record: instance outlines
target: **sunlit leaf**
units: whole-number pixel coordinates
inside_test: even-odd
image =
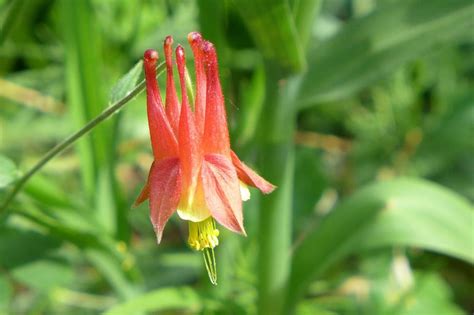
[[[11,275],[19,282],[31,288],[41,291],[48,291],[56,287],[69,285],[73,280],[73,269],[68,265],[63,262],[48,260],[38,260],[14,269]]]
[[[421,0],[408,0],[406,1],[392,1],[385,5],[381,5],[375,12],[366,17],[349,22],[337,35],[327,41],[314,45],[314,49],[310,54],[308,71],[303,80],[299,101],[300,107],[309,106],[319,102],[331,101],[345,97],[367,86],[371,83],[391,73],[394,69],[415,58],[441,45],[467,35],[473,26],[474,4],[469,0],[454,0],[450,1],[440,0],[429,1]]]
[[[5,276],[1,275],[0,276],[0,313],[7,310],[7,307],[10,300],[12,296],[13,290],[13,289],[9,281]]]
[[[311,281],[329,267],[348,255],[366,249],[387,246],[411,246],[428,249],[474,263],[474,258],[472,232],[474,228],[474,213],[470,204],[462,197],[441,186],[419,179],[400,178],[394,180],[372,184],[356,193],[331,212],[327,218],[309,234],[303,243],[295,250],[291,278],[290,306],[302,294]]]
[[[19,176],[19,172],[14,163],[9,159],[1,155],[0,156],[0,190],[6,187],[15,181],[18,177]]]
[[[180,310],[192,312],[194,313],[199,311],[203,306],[199,296],[191,287],[174,287],[172,288],[166,288],[155,290],[116,306],[109,310],[104,314],[108,315],[129,314],[136,312],[154,312],[168,310]]]
[[[142,72],[143,67],[142,62],[141,60],[136,63],[134,67],[127,72],[116,84],[112,87],[110,95],[110,103],[112,104],[116,102],[129,94],[136,86]]]

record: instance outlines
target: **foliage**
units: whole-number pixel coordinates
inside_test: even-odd
[[[470,294],[474,289],[474,246],[473,177],[474,128],[473,61],[474,38],[472,34],[474,6],[471,0],[376,0],[134,1],[2,0],[0,8],[0,206],[16,190],[20,191],[5,209],[0,208],[0,314],[125,314],[166,313],[241,314],[460,314],[474,311]],[[129,209],[141,188],[151,162],[140,56],[146,48],[160,48],[165,35],[172,34],[176,42],[185,43],[187,33],[198,29],[217,46],[233,146],[246,161],[279,187],[272,195],[259,197],[255,194],[245,206],[246,239],[223,231],[221,243],[216,251],[220,285],[211,288],[199,256],[185,247],[186,228],[172,218],[166,229],[162,245],[157,246],[145,206]],[[84,131],[48,159],[31,177],[24,177],[49,150],[78,130]],[[98,117],[102,118],[85,129],[87,123]]]

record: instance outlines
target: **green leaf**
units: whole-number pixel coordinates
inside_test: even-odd
[[[18,23],[18,19],[19,13],[21,13],[25,5],[25,1],[21,0],[12,2],[7,6],[5,3],[2,8],[6,11],[6,13],[2,13],[0,21],[0,44],[4,42],[13,26],[14,26],[15,22]]]
[[[58,1],[60,17],[57,21],[64,39],[65,76],[66,90],[72,123],[79,129],[89,121],[102,112],[106,103],[103,93],[104,80],[103,76],[102,47],[102,38],[97,31],[98,22],[94,15],[94,11],[90,0],[74,3],[62,0]],[[97,194],[96,187],[97,170],[113,165],[114,161],[111,154],[114,145],[112,124],[110,120],[94,128],[94,137],[80,139],[76,147],[79,154],[82,180],[84,189],[89,200]]]
[[[472,232],[474,228],[474,213],[470,204],[462,197],[441,186],[419,179],[400,178],[394,180],[372,184],[356,193],[331,212],[329,216],[315,229],[307,237],[294,253],[290,294],[288,302],[291,309],[312,280],[332,265],[350,254],[363,250],[386,246],[411,246],[423,248],[452,256],[474,264],[474,258]]]
[[[164,288],[153,291],[116,306],[106,312],[105,315],[131,314],[135,312],[154,312],[168,310],[185,310],[196,314],[203,306],[202,302],[196,291],[189,287],[174,287],[172,288]]]
[[[240,11],[243,20],[246,24],[256,43],[266,58],[277,62],[282,68],[286,68],[298,73],[307,67],[303,48],[299,39],[294,20],[287,0],[246,0],[239,1],[236,6]]]
[[[49,206],[60,207],[73,207],[74,203],[73,198],[65,193],[61,186],[52,179],[49,178],[40,174],[35,174],[25,185],[24,191],[29,194],[28,195],[36,200]]]
[[[1,312],[8,310],[8,305],[10,300],[12,296],[12,292],[13,290],[7,278],[2,275],[0,275],[0,314],[4,314]]]
[[[259,171],[261,175],[275,185],[277,189],[267,196],[261,198],[259,210],[258,229],[258,300],[257,305],[259,314],[278,314],[282,312],[291,265],[291,258],[289,254],[291,246],[292,224],[292,211],[294,163],[294,142],[293,138],[295,117],[293,117],[293,107],[289,106],[293,99],[292,87],[299,83],[294,78],[287,80],[286,85],[282,85],[278,77],[274,72],[279,70],[271,67],[266,67],[267,80],[266,85],[267,92],[263,111],[265,115],[261,117],[257,134],[260,134],[259,152],[260,167]]]
[[[74,277],[73,269],[64,263],[50,260],[38,260],[14,269],[12,272],[12,276],[18,281],[31,288],[41,291],[48,291],[58,287],[71,285]]]
[[[300,39],[304,48],[306,48],[311,35],[316,18],[321,8],[322,0],[299,0],[294,3],[293,11],[294,19],[298,33]]]
[[[462,310],[452,301],[452,294],[449,285],[445,282],[441,276],[434,273],[423,273],[415,276],[415,287],[401,300],[397,306],[392,309],[392,311],[387,314],[393,314],[395,313],[407,315],[432,314],[455,315],[459,315],[463,314]]]
[[[1,155],[0,156],[0,190],[6,187],[15,181],[19,176],[20,175],[18,170],[13,162],[9,159]]]
[[[420,0],[409,0],[405,1],[391,1],[384,5],[369,16],[349,22],[339,33],[329,40],[315,45],[308,62],[309,70],[304,77],[301,88],[301,94],[298,102],[300,107],[310,106],[316,103],[336,100],[347,96],[367,86],[371,83],[391,73],[394,69],[415,58],[437,47],[466,35],[473,26],[474,4],[469,0],[455,0],[451,1],[439,0],[430,1]]]
[[[60,239],[65,240],[75,245],[82,250],[86,257],[106,279],[122,298],[129,298],[135,295],[135,288],[130,279],[136,277],[134,266],[134,259],[130,254],[119,250],[120,244],[109,238],[105,234],[99,235],[90,232],[86,226],[81,226],[86,223],[85,221],[77,226],[70,225],[67,220],[59,221],[47,215],[42,213],[32,205],[29,205],[28,210],[24,209],[16,212],[46,229],[50,235],[53,235]],[[0,260],[2,257],[2,249],[0,246]],[[30,243],[36,245],[37,240]],[[35,256],[40,256],[37,252]],[[7,246],[5,253],[9,248]]]
[[[112,87],[109,99],[110,105],[118,101],[126,96],[135,88],[142,73],[143,65],[141,60],[136,63],[134,67],[127,72],[116,84]]]
[[[419,247],[452,256],[474,264],[474,257],[472,233],[474,229],[474,212],[467,201],[444,188],[418,180],[399,180],[392,185],[386,185],[387,189],[394,188],[394,193],[386,194],[387,202],[384,209],[377,216],[367,229],[362,230],[358,236],[353,238],[352,242],[355,250],[398,245]],[[395,189],[400,189],[400,193],[396,193]]]
[[[126,262],[125,260],[120,264],[117,258],[102,249],[98,250],[94,249],[85,249],[85,255],[98,271],[102,273],[103,275],[118,294],[124,299],[128,299],[136,295],[136,289],[127,276],[129,276],[130,271],[126,272],[125,267]]]
[[[239,113],[239,128],[238,130],[239,134],[236,138],[241,146],[247,144],[255,137],[255,133],[258,125],[258,121],[261,117],[265,96],[265,73],[262,65],[259,65],[255,70],[250,82],[244,81],[241,89],[242,93],[241,98],[242,98],[241,107]]]
[[[23,0],[19,0],[15,1],[11,1],[7,4],[3,4],[0,13],[0,45],[9,40],[18,43],[29,39],[31,35],[31,30],[34,26],[40,8],[44,7],[46,0],[34,1],[34,2]]]
[[[60,244],[58,240],[46,235],[31,231],[28,231],[7,226],[1,224],[0,229],[0,266],[9,269],[25,264],[40,258],[46,255],[53,250],[58,248]]]
[[[447,113],[442,119],[438,121],[433,129],[427,131],[413,158],[413,168],[420,175],[426,177],[432,177],[442,172],[447,172],[456,164],[456,160],[464,153],[468,154],[474,150],[474,143],[471,138],[474,133],[474,93],[470,93],[459,102],[455,102],[447,109]],[[466,176],[471,178],[469,172]],[[443,148],[443,150],[438,150],[438,148]]]
[[[324,191],[327,187],[327,177],[324,173],[321,165],[323,165],[321,156],[313,149],[302,147],[297,147],[295,154],[295,161],[294,178],[297,178],[294,184],[293,203],[294,214],[293,216],[295,231],[297,233],[303,229],[307,228],[308,218],[315,210],[315,205],[322,196]]]

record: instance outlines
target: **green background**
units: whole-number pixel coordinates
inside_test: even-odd
[[[470,0],[205,0],[199,1],[147,0],[0,0],[0,205],[23,176],[51,148],[82,127],[109,106],[119,101],[127,105],[48,163],[29,180],[8,206],[0,209],[0,314],[307,314],[377,314],[443,315],[473,313],[474,253],[474,105],[474,3]],[[174,215],[166,226],[162,243],[157,247],[146,204],[131,210],[132,203],[144,184],[152,158],[146,118],[145,92],[129,101],[126,94],[141,91],[142,69],[140,58],[147,47],[161,51],[165,35],[171,35],[187,49],[189,70],[193,74],[192,55],[185,36],[192,31],[199,31],[217,47],[232,145],[241,158],[279,188],[266,197],[255,190],[244,208],[246,239],[221,228],[220,245],[216,249],[219,286],[209,284],[201,255],[186,248],[187,224]],[[166,76],[159,76],[162,88]]]

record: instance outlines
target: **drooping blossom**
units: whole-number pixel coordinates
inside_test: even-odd
[[[231,231],[245,235],[242,208],[242,202],[251,197],[247,186],[253,186],[268,195],[275,187],[245,165],[231,149],[224,100],[219,77],[216,51],[212,43],[204,40],[198,32],[188,34],[188,39],[194,55],[195,74],[196,84],[193,103],[189,98],[186,82],[186,65],[184,49],[178,44],[175,53],[181,95],[180,100],[175,86],[173,72],[172,39],[169,35],[164,42],[164,49],[167,75],[165,103],[162,99],[156,77],[156,68],[159,57],[155,50],[147,50],[144,54],[144,65],[146,81],[148,121],[154,160],[151,166],[147,182],[135,203],[138,205],[149,198],[150,216],[159,244],[160,243],[165,225],[175,211],[181,219],[188,221],[189,227],[188,244],[194,249],[203,251],[208,271],[212,282],[216,282],[214,253],[213,248],[218,245],[219,232],[215,221]]]

